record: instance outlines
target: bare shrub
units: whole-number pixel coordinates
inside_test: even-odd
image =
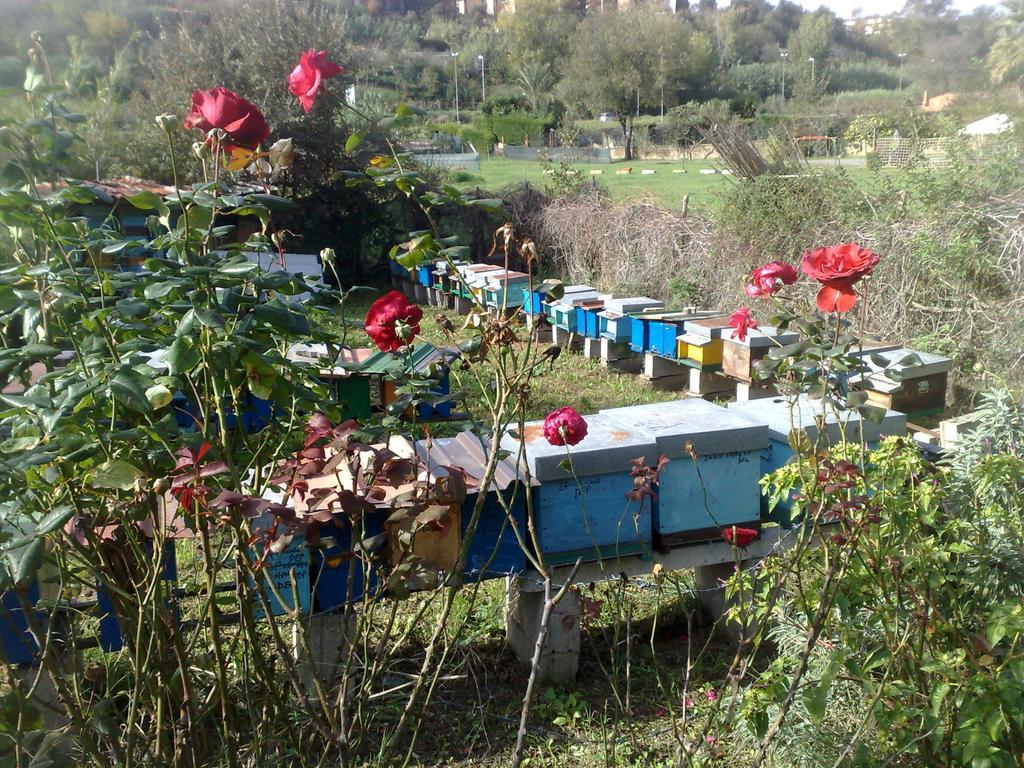
[[[754,266],[776,258],[798,263],[803,248],[853,240],[883,255],[883,260],[864,288],[867,292],[865,328],[887,339],[948,355],[956,360],[955,384],[975,389],[980,374],[1024,389],[1024,287],[1024,192],[997,198],[908,210],[906,190],[893,189],[872,197],[842,177],[828,174],[794,179],[766,176],[740,190],[714,219],[702,216],[683,217],[642,201],[616,205],[592,195],[549,199],[526,187],[505,191],[516,224],[535,234],[547,270],[573,282],[585,282],[615,294],[645,294],[677,304],[684,302],[727,311],[747,301],[742,290],[744,278]],[[814,291],[808,284],[805,295],[809,301]]]

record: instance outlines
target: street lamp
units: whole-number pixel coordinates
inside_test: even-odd
[[[785,73],[786,61],[788,58],[789,54],[788,50],[780,49],[780,57],[782,60],[782,74],[781,95],[784,102],[785,99]]]
[[[899,73],[899,85],[898,89],[901,93],[903,85],[903,68],[904,60],[908,53],[903,52],[898,54],[899,62],[900,60]]]
[[[485,67],[485,58],[482,54],[478,54],[477,59],[480,65],[482,93],[481,102],[486,101],[486,90]]]
[[[451,51],[450,54],[453,60],[455,95],[455,111],[456,123],[460,123],[459,108],[458,74],[458,66],[457,61],[459,53],[455,51]]]
[[[815,61],[814,57],[808,57],[808,61],[811,65],[811,79],[812,85],[815,81]]]

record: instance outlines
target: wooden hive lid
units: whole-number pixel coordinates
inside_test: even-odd
[[[621,297],[608,299],[605,303],[605,309],[621,315],[631,314],[635,312],[660,310],[664,308],[664,302],[645,296],[639,297]]]
[[[603,414],[584,416],[588,429],[587,436],[577,445],[568,448],[549,444],[543,435],[543,421],[526,423],[522,442],[507,433],[500,444],[518,458],[521,446],[532,476],[541,482],[571,479],[573,475],[560,465],[570,456],[577,477],[630,473],[632,460],[643,458],[646,463],[657,462],[657,447],[651,435]]]
[[[757,329],[748,329],[745,339],[732,338],[730,333],[722,338],[735,345],[756,348],[780,346],[796,343],[799,339],[799,335],[795,332],[782,330],[767,325]]]
[[[715,339],[720,338],[731,329],[728,316],[722,315],[716,315],[712,317],[698,318],[691,320],[686,323],[686,329],[689,333],[709,339]]]
[[[889,381],[917,378],[950,371],[952,367],[952,359],[941,355],[919,351],[904,347],[894,349],[866,351],[861,357],[863,363],[869,370],[862,375],[867,383],[885,383]],[[890,371],[897,371],[900,375],[895,379],[890,379],[886,374]]]
[[[760,451],[769,445],[769,435],[767,426],[716,404],[698,398],[694,398],[601,410],[601,413],[650,433],[656,441],[659,452],[671,459],[689,460],[687,446],[691,446],[698,456],[726,453]]]
[[[813,400],[805,396],[779,397],[729,403],[728,408],[768,427],[771,439],[788,444],[791,430],[802,428],[814,442],[818,436],[817,420],[824,415],[826,432],[830,443],[837,443],[843,433],[850,440],[860,440],[862,436],[866,442],[876,442],[884,436],[906,434],[906,415],[895,411],[887,411],[880,425],[863,419],[855,409],[837,411],[831,406],[826,406],[824,400]]]

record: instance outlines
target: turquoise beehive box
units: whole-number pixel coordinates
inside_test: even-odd
[[[598,294],[597,290],[588,285],[573,285],[565,287],[561,298],[542,301],[542,311],[548,318],[549,324],[556,325],[556,309],[563,304],[569,305],[561,310],[565,314],[573,311],[576,304],[597,298]]]
[[[794,397],[779,397],[730,403],[728,409],[766,426],[769,432],[769,446],[761,455],[761,476],[765,475],[787,464],[794,456],[789,437],[792,430],[802,429],[817,449],[839,444],[844,434],[847,440],[859,442],[862,438],[869,448],[875,448],[884,437],[895,435],[906,435],[907,421],[905,414],[889,410],[880,424],[862,419],[856,410],[837,411],[831,406],[826,406],[823,400],[813,400],[804,396]],[[762,518],[789,527],[792,523],[792,498],[781,500],[774,509],[769,509],[767,497],[762,497]],[[824,434],[818,429],[823,417]]]
[[[769,445],[768,427],[718,405],[699,399],[681,400],[605,410],[601,413],[651,435],[659,454],[670,460],[662,469],[652,522],[655,547],[664,550],[681,543],[720,538],[722,528],[733,525],[756,528],[760,526],[760,455]]]
[[[588,436],[574,447],[553,446],[543,437],[543,422],[531,422],[526,425],[522,442],[508,434],[502,441],[502,447],[512,452],[511,460],[525,462],[532,477],[542,483],[536,491],[534,522],[540,554],[547,564],[572,563],[578,558],[588,561],[647,553],[651,549],[651,500],[631,501],[626,496],[635,486],[630,473],[633,459],[643,458],[646,463],[657,460],[657,448],[652,436],[600,413],[584,417],[588,426]],[[569,471],[563,463],[570,458],[574,472]]]
[[[615,342],[628,342],[631,334],[632,322],[629,315],[636,312],[655,310],[663,308],[663,302],[647,297],[630,297],[628,298],[615,298],[607,300],[604,305],[604,311],[599,314],[599,324],[598,328],[599,336]]]

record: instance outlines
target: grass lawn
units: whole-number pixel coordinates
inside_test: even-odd
[[[684,196],[690,195],[689,210],[706,212],[717,207],[719,196],[737,182],[734,177],[720,174],[701,174],[700,170],[719,169],[723,166],[716,160],[671,161],[639,160],[606,164],[577,164],[573,166],[589,181],[595,181],[607,190],[613,201],[647,200],[669,211],[680,211]],[[526,182],[543,189],[552,183],[552,176],[544,174],[545,165],[539,162],[483,157],[480,172],[456,171],[456,185],[465,191],[479,188],[494,192],[510,185]],[[863,167],[845,167],[845,171],[861,184],[869,183],[872,173]],[[632,167],[631,173],[621,175],[616,172]],[[653,175],[642,175],[644,169],[656,171]],[[591,175],[591,171],[601,171],[600,175]]]
[[[713,205],[715,194],[733,182],[730,177],[719,174],[700,174],[699,170],[716,168],[712,162],[690,161],[633,161],[608,164],[574,164],[587,180],[595,180],[608,191],[614,201],[619,202],[631,200],[646,199],[668,210],[679,210],[685,195],[689,194],[691,209],[706,208]],[[482,158],[480,173],[461,174],[459,186],[464,189],[480,187],[496,191],[506,186],[526,181],[542,189],[553,180],[543,173],[545,166],[538,162],[509,160],[501,158]],[[627,175],[620,175],[616,172],[631,167],[633,171]],[[642,169],[656,170],[655,175],[642,175]],[[590,171],[602,171],[599,175],[592,176]]]

